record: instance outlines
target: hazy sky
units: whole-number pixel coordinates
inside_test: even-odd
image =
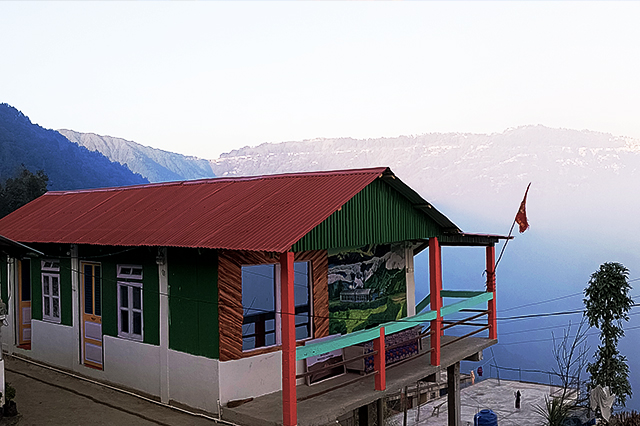
[[[64,128],[120,137],[167,150],[211,159],[234,148],[266,142],[347,136],[361,138],[451,131],[470,132],[502,132],[505,128],[528,124],[595,130],[640,138],[640,2],[555,2],[173,2],[4,2],[0,2],[0,100],[19,108],[35,122],[47,128]]]

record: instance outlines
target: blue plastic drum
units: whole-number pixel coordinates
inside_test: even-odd
[[[497,415],[493,411],[488,409],[482,410],[474,416],[474,426],[497,426],[498,424]]]

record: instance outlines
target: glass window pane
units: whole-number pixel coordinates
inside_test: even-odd
[[[134,312],[132,313],[133,317],[133,334],[140,335],[142,334],[142,314],[139,312]]]
[[[128,287],[123,285],[119,285],[120,293],[120,306],[126,308],[129,306],[128,301]]]
[[[52,315],[54,318],[60,318],[59,307],[59,299],[57,298],[52,298],[53,307],[52,312],[53,312]]]
[[[297,326],[295,331],[296,333],[296,340],[304,339],[309,337],[308,326],[304,325],[305,326]]]
[[[58,276],[53,276],[51,277],[52,283],[52,295],[58,297],[59,297],[59,280]]]
[[[141,288],[137,287],[132,287],[132,305],[134,309],[141,309],[142,300],[141,297],[141,292],[142,292]]]
[[[50,298],[46,296],[42,299],[44,299],[43,303],[44,313],[45,316],[49,316],[51,315],[50,310]]]
[[[265,335],[265,344],[266,346],[275,345],[275,332],[273,333],[269,333]]]
[[[245,335],[256,335],[243,339],[243,350],[275,344],[275,310],[276,306],[275,289],[275,275],[276,267],[272,264],[266,265],[242,266],[242,297],[244,316],[244,322],[243,331]]]
[[[131,274],[135,276],[141,277],[142,275],[142,268],[132,268]]]
[[[245,314],[252,314],[270,312],[275,312],[275,306],[274,288],[275,280],[275,265],[254,265],[252,266],[242,266],[242,301]]]
[[[45,275],[43,277],[43,293],[46,295],[50,295],[50,285],[49,276]]]
[[[294,262],[294,292],[295,306],[308,305],[309,303],[309,262]]]
[[[126,310],[120,310],[120,318],[121,324],[120,322],[121,331],[125,333],[129,333],[129,312]]]
[[[255,333],[255,323],[249,323],[251,324],[247,324],[243,325],[243,336],[250,335]]]
[[[249,337],[251,338],[243,338],[243,350],[247,350],[255,348],[255,338],[253,337]]]
[[[265,331],[268,332],[274,332],[275,330],[275,320],[268,320],[266,321],[265,322]]]
[[[294,297],[297,314],[295,318],[296,330],[296,340],[303,339],[310,337],[310,329],[309,325],[310,321],[310,281],[309,270],[310,262],[294,262]]]

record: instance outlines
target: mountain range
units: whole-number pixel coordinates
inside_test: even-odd
[[[404,181],[437,206],[464,216],[480,214],[487,222],[509,223],[528,183],[532,181],[530,209],[536,211],[541,202],[544,206],[539,212],[550,226],[565,226],[563,212],[572,211],[584,205],[581,214],[588,214],[593,208],[593,197],[607,203],[620,202],[624,205],[638,207],[638,197],[618,199],[618,194],[635,189],[636,183],[640,182],[640,141],[598,132],[550,128],[538,125],[518,127],[491,134],[453,133],[439,133],[360,140],[348,138],[332,139],[316,139],[293,142],[271,143],[231,151],[212,161],[213,172],[218,176],[255,175],[286,172],[383,166],[389,166]]]
[[[214,177],[209,161],[149,147],[124,139],[107,136],[102,136],[91,133],[82,133],[71,130],[61,129],[57,131],[70,141],[91,151],[98,151],[112,161],[125,166],[135,173],[139,173],[151,182],[160,182],[197,179]]]

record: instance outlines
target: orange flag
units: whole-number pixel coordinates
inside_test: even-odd
[[[530,182],[526,190],[524,197],[520,205],[520,207],[516,216],[515,221],[519,226],[519,232],[522,233],[526,231],[529,227],[529,225],[526,213],[526,203],[528,191],[531,184]]]

